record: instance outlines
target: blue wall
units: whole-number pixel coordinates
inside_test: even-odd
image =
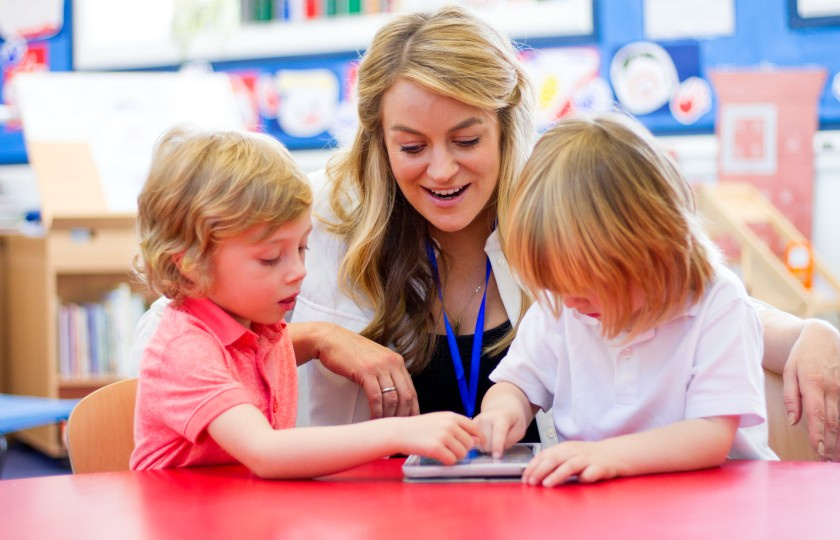
[[[831,78],[840,71],[840,21],[833,26],[792,27],[788,0],[736,0],[735,35],[720,38],[658,42],[674,57],[681,80],[694,74],[708,79],[709,70],[719,66],[748,67],[769,64],[787,67],[809,65],[827,68],[828,78],[819,106],[821,129],[840,129],[840,101],[831,94]],[[602,76],[608,81],[609,62],[617,50],[631,42],[643,40],[643,0],[595,0],[596,35],[592,37],[572,40],[571,43],[598,47],[602,56]],[[216,70],[260,70],[272,72],[282,68],[300,68],[323,67],[334,69],[342,79],[348,61],[357,57],[356,52],[348,51],[342,54],[218,63],[213,65]],[[675,121],[667,107],[639,118],[658,134],[693,133],[712,133],[714,128],[714,109],[691,125],[685,126]],[[50,39],[50,68],[56,71],[71,69],[70,8],[71,1],[67,0],[65,27],[59,35]],[[16,132],[9,133],[0,125],[0,163],[18,163],[26,161],[21,134]],[[266,125],[266,130],[277,136],[291,148],[322,147],[329,144],[327,135],[310,139],[294,139],[280,132],[274,125]],[[571,44],[567,39],[540,39],[526,44],[536,47],[561,46]],[[161,66],[162,69],[174,69],[174,66]]]

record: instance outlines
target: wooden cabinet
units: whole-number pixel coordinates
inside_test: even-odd
[[[6,239],[6,341],[8,346],[6,391],[11,393],[62,398],[78,398],[116,379],[116,376],[75,379],[60,376],[58,362],[58,310],[61,302],[100,302],[103,293],[122,283],[135,281],[130,274],[132,259],[138,247],[133,218],[53,220],[50,228],[43,237],[12,236]],[[49,426],[18,433],[20,438],[50,456],[58,457],[66,454],[59,427]]]

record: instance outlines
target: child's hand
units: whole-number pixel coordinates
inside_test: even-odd
[[[604,445],[595,442],[567,441],[542,450],[528,465],[523,473],[522,480],[524,484],[535,485],[541,484],[546,487],[552,487],[561,484],[576,474],[579,482],[592,482],[616,477],[618,473],[618,467],[620,463],[616,456],[605,449]]]
[[[483,442],[483,437],[474,421],[462,415],[450,412],[435,412],[403,419],[399,419],[403,428],[399,432],[400,440],[403,446],[402,453],[407,454],[418,454],[436,459],[447,465],[452,465],[464,457],[471,448]]]
[[[474,418],[486,442],[478,447],[483,451],[491,454],[495,457],[501,457],[505,450],[510,447],[524,436],[526,429],[522,417],[514,411],[500,407],[484,411]]]

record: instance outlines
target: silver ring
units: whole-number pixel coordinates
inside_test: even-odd
[[[390,392],[394,392],[396,391],[396,387],[392,386],[386,388],[383,388],[381,391],[382,395],[383,394]]]

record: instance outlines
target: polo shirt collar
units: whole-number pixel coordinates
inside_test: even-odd
[[[650,339],[656,334],[656,328],[651,328],[638,335],[630,342],[624,342],[626,334],[622,332],[617,336],[611,342],[619,343],[626,346],[636,344]],[[577,310],[564,307],[563,310],[568,312],[581,323],[587,326],[592,327],[601,333],[601,323],[599,319],[581,314]],[[661,324],[664,324],[683,317],[693,317],[697,315],[700,309],[701,302],[697,302],[689,303],[685,310],[676,314]]]
[[[218,338],[224,346],[229,346],[247,334],[256,334],[242,325],[229,314],[208,298],[186,298],[181,307],[186,312],[202,321]],[[277,325],[255,325],[256,328],[269,328]]]

